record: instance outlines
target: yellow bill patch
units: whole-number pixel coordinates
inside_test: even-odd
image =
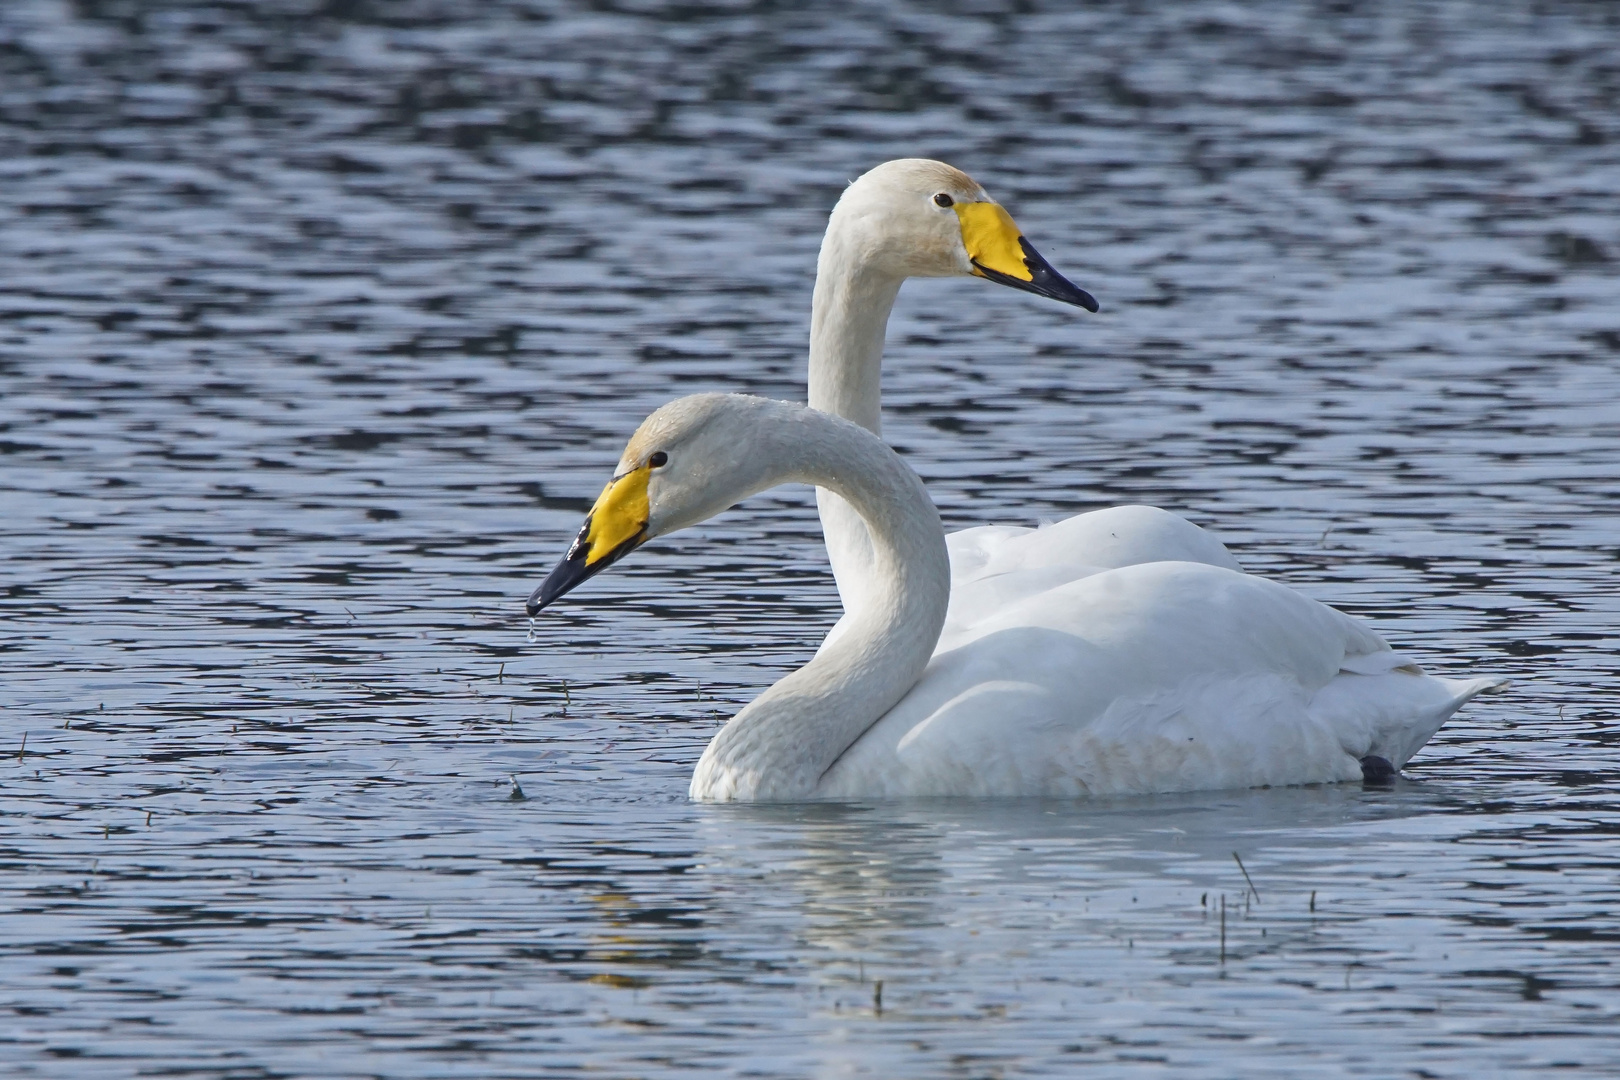
[[[1026,264],[1024,251],[1019,243],[1021,232],[1002,206],[993,202],[957,202],[954,207],[960,221],[964,245],[971,260],[978,266],[1023,281],[1033,281],[1032,272]]]
[[[592,566],[617,552],[623,545],[640,537],[647,527],[649,516],[648,481],[651,467],[644,465],[610,481],[592,508],[583,540],[587,545],[586,566]]]

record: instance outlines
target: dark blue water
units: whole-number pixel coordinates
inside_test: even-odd
[[[1620,1068],[1620,663],[1620,13],[1606,3],[1063,5],[10,2],[0,7],[0,1049],[7,1074],[30,1077],[1075,1076],[1605,1076]],[[809,491],[785,488],[638,555],[527,633],[521,602],[562,551],[638,419],[678,393],[729,388],[802,399],[809,299],[819,233],[843,183],[884,158],[923,154],[963,166],[1007,204],[1039,249],[1105,305],[1095,317],[975,281],[912,282],[891,323],[884,432],[922,474],[951,525],[1032,522],[1127,500],[1165,505],[1216,531],[1249,567],[1360,616],[1439,673],[1512,676],[1510,691],[1469,705],[1385,792],[1338,786],[1090,804],[694,807],[683,799],[692,763],[722,718],[808,655],[837,612]]]

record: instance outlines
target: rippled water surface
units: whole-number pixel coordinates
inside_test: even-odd
[[[1612,1076],[1620,1065],[1620,734],[1616,653],[1620,598],[1620,16],[1611,4],[824,4],[10,0],[0,7],[0,753],[0,1065],[23,1077],[1038,1076]],[[922,153],[961,164],[1008,205],[1043,253],[1104,302],[1096,317],[973,280],[910,283],[890,325],[885,432],[922,474],[951,525],[1036,521],[1126,500],[1169,506],[1220,534],[1248,567],[1360,615],[1439,672],[1509,675],[1511,690],[1468,706],[1386,791],[1340,786],[1103,803],[701,807],[684,801],[688,771],[722,717],[807,656],[837,610],[808,490],[784,489],[640,554],[528,632],[520,604],[566,543],[638,418],[677,393],[733,388],[802,399],[809,298],[820,229],[843,183],[879,160]]]

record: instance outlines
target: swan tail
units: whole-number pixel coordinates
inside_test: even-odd
[[[1343,671],[1313,696],[1309,709],[1314,718],[1334,728],[1345,751],[1358,760],[1367,758],[1382,759],[1396,772],[1406,764],[1459,708],[1479,694],[1501,689],[1508,681],[1498,678],[1459,680],[1439,678],[1422,673],[1414,666],[1405,665],[1376,676]]]

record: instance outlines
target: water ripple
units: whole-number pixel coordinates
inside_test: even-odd
[[[1608,5],[1376,4],[785,6],[769,3],[120,3],[25,0],[0,7],[0,538],[2,1002],[0,1056],[17,1076],[1061,1075],[1152,1070],[1186,1076],[1608,1074],[1619,1059],[1616,701],[1620,246],[1620,78]],[[960,803],[780,809],[688,806],[689,767],[721,719],[806,655],[837,612],[808,491],[788,488],[645,552],[525,641],[521,601],[567,540],[632,425],[671,395],[718,388],[801,398],[810,285],[824,216],[847,178],[906,153],[957,161],[1008,204],[1045,253],[1104,302],[1095,319],[969,281],[909,284],[891,323],[886,433],[923,475],[949,523],[1033,522],[1129,499],[1169,506],[1216,530],[1250,567],[1361,616],[1443,673],[1502,673],[1515,685],[1450,723],[1393,791],[1322,788],[1073,805]]]

